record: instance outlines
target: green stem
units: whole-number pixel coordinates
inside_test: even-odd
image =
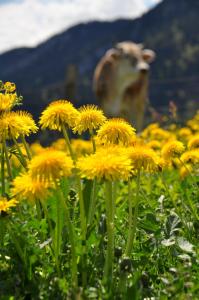
[[[1,160],[1,195],[4,196],[5,194],[5,172],[4,157],[4,146],[2,142]]]
[[[87,285],[87,274],[86,270],[87,250],[86,240],[87,228],[87,222],[85,213],[85,209],[83,196],[82,189],[81,179],[77,173],[76,175],[77,183],[79,199],[80,209],[80,216],[81,230],[82,248],[82,283],[83,287],[86,287]]]
[[[27,154],[28,159],[31,160],[32,159],[32,155],[28,144],[25,139],[24,135],[21,135],[21,139]]]
[[[13,135],[12,138],[17,149],[20,157],[20,161],[23,167],[27,170],[27,163],[25,158],[21,150],[19,145],[18,145],[17,141]]]
[[[106,258],[104,272],[104,281],[106,284],[108,280],[111,286],[113,274],[113,269],[114,249],[114,207],[113,200],[114,202],[112,191],[112,182],[106,181],[105,184],[105,189],[106,197],[105,201],[106,205],[107,225],[107,237],[108,235],[107,247]]]
[[[78,192],[80,209],[80,219],[81,229],[82,249],[82,267],[83,271],[82,274],[82,278],[83,286],[86,287],[87,283],[86,264],[86,241],[87,223],[85,211],[84,201],[83,197],[82,188],[81,179],[77,172],[77,169],[75,168],[75,175],[77,184],[77,188]],[[76,157],[71,146],[66,127],[63,123],[62,125],[62,130],[68,149],[74,164],[74,165],[76,168]]]
[[[75,243],[75,232],[73,226],[73,224],[70,218],[69,212],[66,201],[65,200],[62,192],[59,186],[57,186],[57,190],[59,195],[58,203],[60,199],[61,204],[60,208],[63,208],[65,212],[66,222],[66,226],[67,224],[69,238],[71,246],[71,263],[72,279],[72,283],[74,287],[77,287],[78,283],[77,278],[77,259]]]
[[[3,139],[3,144],[5,156],[7,168],[9,177],[12,182],[13,177],[12,175],[12,171],[9,158],[8,151],[6,144],[5,139]]]
[[[88,221],[87,219],[88,228],[92,223],[95,212],[96,205],[97,193],[97,178],[94,178],[92,186],[91,199],[89,207],[88,216]]]
[[[62,125],[62,130],[67,146],[71,157],[74,163],[75,166],[76,164],[76,158],[71,145],[68,134],[66,126],[63,124]]]
[[[96,151],[96,143],[95,142],[93,130],[91,130],[90,133],[92,143],[93,147],[93,153],[97,152]]]
[[[42,214],[40,205],[40,201],[37,199],[35,199],[36,209],[39,222],[42,218]]]
[[[133,214],[132,197],[132,193],[130,180],[128,183],[129,195],[129,229],[127,241],[127,244],[125,252],[125,256],[129,257],[131,254],[133,247],[135,237],[136,233],[137,222],[138,214],[139,199],[140,185],[140,170],[138,170],[137,178],[136,183],[136,196],[135,201],[134,212]]]
[[[58,274],[60,277],[60,262],[59,260],[61,252],[61,245],[62,243],[61,238],[62,234],[61,229],[61,219],[60,212],[62,212],[62,208],[60,204],[62,196],[62,191],[61,191],[59,186],[57,184],[55,180],[55,182],[56,190],[58,194],[59,198],[56,202],[56,219],[55,236],[55,243],[54,247],[55,251],[55,258]]]
[[[82,190],[81,179],[79,175],[78,176],[77,172],[75,168],[75,173],[77,185],[78,192],[80,205],[80,217],[82,233],[82,238],[85,239],[86,237],[86,217],[84,204]],[[72,159],[74,163],[75,166],[76,164],[76,160],[75,155],[72,149],[68,135],[66,128],[64,124],[62,124],[62,128],[64,137],[70,153]]]
[[[51,222],[49,217],[48,210],[46,205],[45,200],[41,200],[41,199],[37,201],[40,201],[40,203],[44,212],[46,220],[47,220],[48,224],[51,237],[52,239],[53,237],[53,230]]]
[[[82,239],[85,240],[86,238],[86,230],[87,232],[86,223],[86,219],[84,203],[82,191],[82,187],[81,178],[77,175],[76,174],[77,180],[77,184],[79,197],[80,207],[80,218],[82,233]]]

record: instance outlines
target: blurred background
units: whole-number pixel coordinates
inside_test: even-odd
[[[168,111],[169,103],[174,102],[177,107],[182,120],[192,116],[199,107],[199,0],[191,0],[93,0],[0,0],[0,79],[4,81],[12,81],[16,83],[19,93],[24,96],[23,109],[27,109],[37,118],[45,106],[52,100],[66,98],[73,102],[76,107],[88,103],[97,103],[92,89],[93,72],[98,62],[107,50],[112,47],[118,42],[128,40],[138,43],[143,43],[144,47],[154,50],[157,56],[155,61],[151,64],[149,94],[150,103],[154,110],[147,113],[154,118]]]

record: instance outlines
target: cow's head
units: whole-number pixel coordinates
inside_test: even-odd
[[[136,44],[127,40],[126,42],[122,42],[118,43],[115,47],[107,51],[106,56],[111,58],[114,61],[115,67],[114,75],[115,73],[115,78],[119,85],[122,85],[122,88],[125,88],[143,76],[146,76],[150,68],[149,64],[153,61],[155,57],[155,53],[151,50],[142,48],[144,47],[140,44]]]

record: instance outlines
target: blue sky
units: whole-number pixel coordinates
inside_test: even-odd
[[[0,52],[2,52],[16,47],[27,46],[34,46],[45,40],[53,35],[62,31],[80,22],[86,22],[92,20],[113,20],[120,17],[129,18],[133,18],[138,16],[145,12],[150,8],[160,2],[162,0],[0,0],[0,37],[1,35]]]

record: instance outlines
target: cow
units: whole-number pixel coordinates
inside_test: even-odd
[[[147,49],[143,49],[143,45],[134,43],[130,41],[118,42],[115,47],[111,49],[109,49],[101,59],[95,68],[93,80],[93,87],[96,98],[99,104],[102,108],[107,116],[112,117],[122,117],[131,123],[134,124],[138,131],[140,131],[143,125],[144,112],[148,97],[149,65],[154,59],[155,55],[154,51]]]

